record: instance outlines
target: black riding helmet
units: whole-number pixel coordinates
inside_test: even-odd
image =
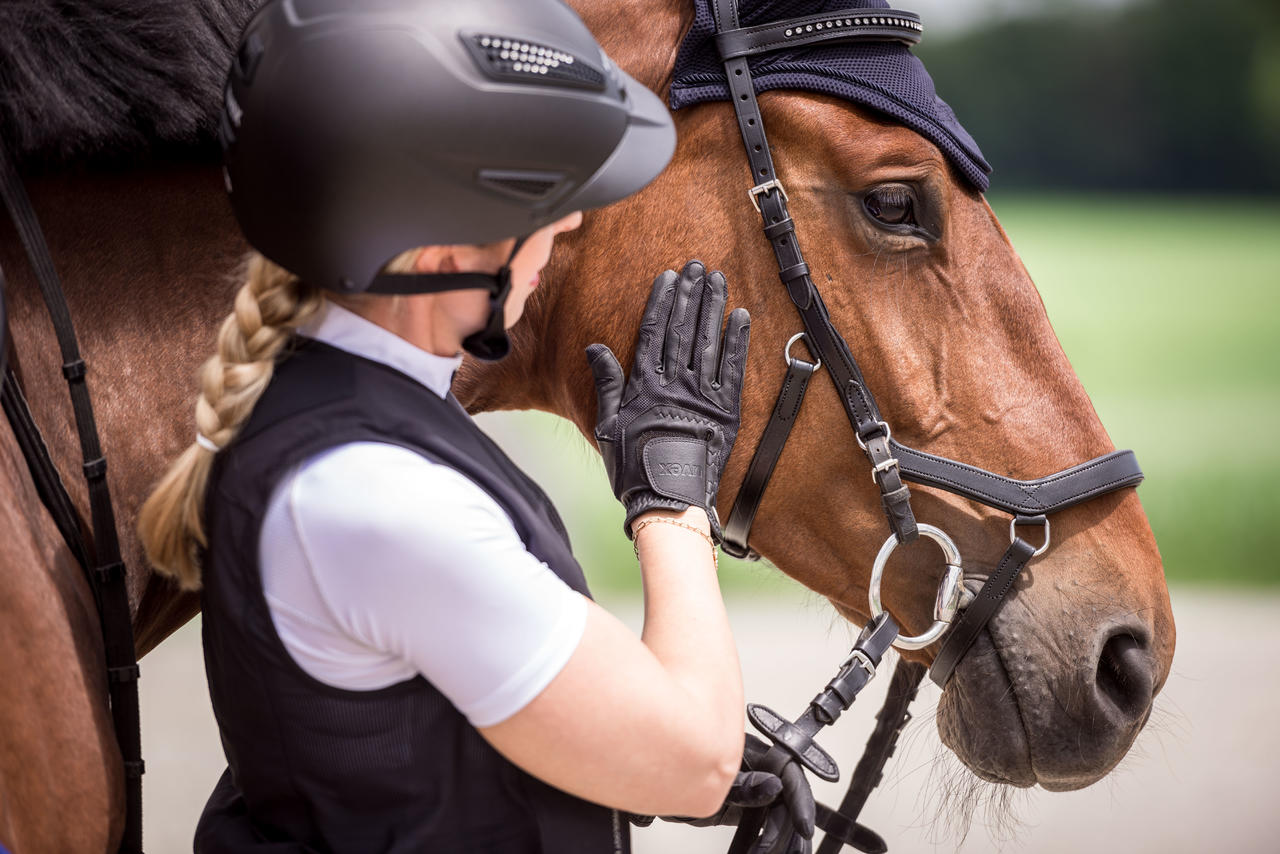
[[[231,206],[249,242],[261,253],[313,285],[344,293],[421,293],[474,288],[488,289],[492,306],[486,329],[465,341],[466,350],[484,359],[502,358],[508,348],[501,314],[510,285],[507,265],[496,276],[475,274],[398,275],[378,271],[402,251],[433,244],[475,244],[528,234],[574,211],[607,205],[640,190],[663,170],[675,147],[675,131],[663,101],[612,63],[575,13],[558,0],[268,0],[247,24],[229,74],[220,131]]]

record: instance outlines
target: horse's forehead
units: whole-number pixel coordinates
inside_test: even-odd
[[[938,98],[932,80],[921,63],[904,44],[892,42],[830,44],[768,53],[749,60],[755,92],[795,90],[831,96],[870,109],[896,123],[907,127],[933,143],[971,185],[980,190],[987,189],[990,169],[974,141],[945,102]],[[714,40],[716,25],[711,0],[694,0],[694,21],[678,50],[669,94],[673,110],[708,101],[729,100],[728,86]],[[793,17],[856,8],[887,8],[885,0],[740,0],[740,22],[744,27]]]
[[[838,164],[841,169],[859,171],[881,164],[916,165],[945,171],[946,161],[938,146],[915,130],[895,122],[872,110],[832,97],[792,91],[775,91],[762,96],[761,105],[766,114],[775,155],[783,155],[792,148],[806,152],[806,159],[822,159]]]

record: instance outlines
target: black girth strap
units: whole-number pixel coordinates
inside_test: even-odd
[[[137,679],[138,671],[131,616],[113,509],[106,477],[107,466],[100,445],[86,379],[87,368],[79,353],[73,323],[47,246],[28,197],[4,144],[0,139],[0,194],[23,244],[54,325],[73,406],[90,503],[95,567],[90,579],[99,610],[108,675],[109,700],[114,728],[125,769],[126,821],[119,851],[138,854],[142,851],[141,778],[144,768],[141,753]],[[33,473],[55,469],[42,442],[29,441],[21,447],[39,455],[36,460],[27,459]],[[75,528],[54,514],[63,537],[72,532],[80,547],[72,546],[72,552],[80,559],[89,552]],[[59,491],[61,480],[54,477],[42,487],[36,482],[42,496]],[[10,405],[7,391],[5,411],[20,411]],[[25,427],[11,420],[16,433]]]

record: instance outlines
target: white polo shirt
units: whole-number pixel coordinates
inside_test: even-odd
[[[582,637],[588,603],[524,548],[509,516],[487,493],[455,470],[396,445],[360,441],[327,450],[297,465],[276,484],[262,526],[259,556],[263,586],[275,629],[294,660],[309,674],[327,685],[369,691],[423,675],[477,727],[496,724],[517,712],[542,691],[566,663]],[[330,302],[320,316],[298,330],[301,334],[395,368],[444,397],[462,357],[443,358],[420,349],[388,331]]]

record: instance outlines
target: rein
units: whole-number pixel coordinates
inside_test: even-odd
[[[867,456],[891,533],[874,560],[868,599],[872,618],[837,676],[794,723],[754,703],[748,706],[749,719],[774,745],[765,759],[778,768],[794,760],[826,780],[839,779],[835,763],[811,738],[852,704],[858,690],[870,680],[889,642],[901,649],[922,649],[942,639],[928,674],[941,688],[997,610],[1020,572],[1050,545],[1049,515],[1095,497],[1138,484],[1144,477],[1131,450],[1116,451],[1036,480],[1018,481],[971,465],[912,449],[894,440],[847,342],[835,327],[802,254],[784,186],[776,175],[747,57],[804,46],[834,43],[900,42],[910,47],[920,41],[924,26],[916,13],[885,9],[855,8],[741,28],[736,0],[713,0],[719,51],[754,183],[747,193],[777,259],[780,280],[800,315],[803,329],[790,338],[783,353],[787,368],[782,388],[724,528],[724,551],[739,558],[758,559],[748,543],[751,526],[800,408],[810,378],[824,365],[841,399],[857,444]],[[907,708],[924,673],[924,666],[901,659],[890,692],[840,810],[818,806],[818,825],[827,832],[818,854],[835,854],[846,844],[865,852],[886,852],[884,841],[855,821],[909,717]],[[1011,514],[1010,546],[976,595],[965,586],[959,551],[944,530],[916,521],[907,481],[942,489]],[[931,627],[919,636],[901,636],[882,606],[879,590],[888,558],[898,545],[914,542],[922,534],[936,542],[944,552],[947,567],[940,584]],[[764,823],[764,809],[742,822],[730,853],[746,852]],[[1032,525],[1043,529],[1043,543],[1037,548],[1021,538],[1017,529]],[[791,356],[791,347],[802,338],[815,362]],[[855,670],[866,678],[850,679]]]
[[[0,196],[15,226],[37,280],[56,332],[75,417],[89,497],[92,526],[92,549],[86,541],[78,515],[18,385],[11,365],[0,376],[0,400],[26,461],[39,496],[84,573],[95,600],[103,638],[113,728],[122,758],[125,781],[126,819],[119,851],[123,854],[142,854],[141,777],[145,769],[141,756],[138,687],[139,672],[126,584],[126,569],[121,557],[114,512],[106,477],[107,465],[101,447],[86,381],[87,366],[80,354],[70,313],[45,240],[25,189],[4,145],[0,139]],[[0,291],[3,287],[3,274],[0,270]]]

